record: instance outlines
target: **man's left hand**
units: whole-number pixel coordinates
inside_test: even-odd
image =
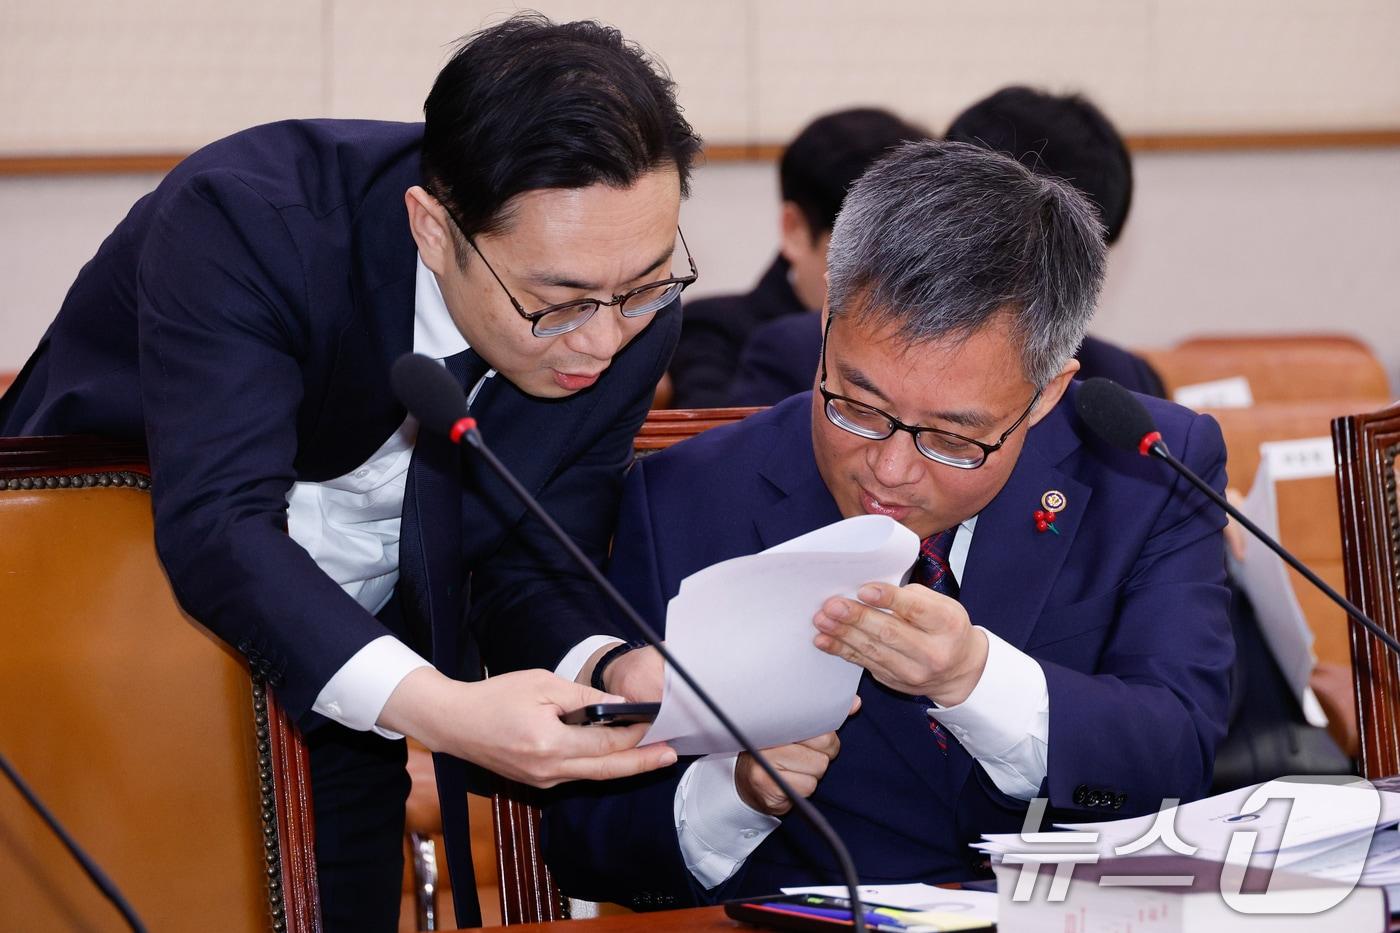
[[[986,634],[972,626],[965,609],[959,602],[916,583],[898,587],[883,583],[868,583],[859,590],[859,601],[836,596],[826,601],[813,620],[819,631],[813,642],[820,650],[846,659],[866,669],[879,683],[905,694],[928,697],[943,707],[964,703],[981,677],[988,653]]]
[[[658,702],[662,699],[664,678],[664,662],[656,648],[649,646],[628,651],[609,664],[603,672],[603,683],[607,692],[623,697],[629,702]],[[583,667],[577,678],[579,683],[589,684],[595,664],[616,645],[612,643],[598,650]]]

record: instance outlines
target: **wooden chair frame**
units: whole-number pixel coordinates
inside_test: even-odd
[[[1400,456],[1400,403],[1378,412],[1336,418],[1332,423],[1347,597],[1389,634],[1400,636],[1400,506],[1397,502],[1397,460]],[[1400,661],[1375,637],[1353,620],[1350,631],[1362,774],[1371,779],[1400,773]]]
[[[317,933],[321,928],[314,851],[314,829],[308,754],[300,734],[259,675],[250,671],[258,782],[263,859],[267,882],[269,926],[278,933]],[[84,487],[150,489],[150,474],[142,447],[77,436],[0,439],[0,496],[6,491]]]

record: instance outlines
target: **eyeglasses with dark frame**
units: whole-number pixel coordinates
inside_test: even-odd
[[[643,285],[606,300],[587,298],[558,303],[534,312],[527,312],[522,305],[513,295],[471,237],[464,237],[503,290],[518,314],[531,323],[533,335],[540,338],[557,336],[580,328],[592,318],[601,307],[617,307],[624,317],[637,318],[654,312],[665,306],[698,278],[698,271],[679,226],[677,232],[690,268],[689,276],[670,277]]]
[[[872,440],[886,440],[897,431],[907,432],[913,437],[916,448],[927,459],[959,469],[973,470],[984,464],[989,456],[1001,448],[1009,437],[1032,413],[1044,389],[1038,387],[1027,408],[993,445],[936,428],[907,425],[882,410],[828,390],[825,351],[832,320],[829,315],[822,337],[820,393],[824,400],[824,414],[833,425],[857,436]]]

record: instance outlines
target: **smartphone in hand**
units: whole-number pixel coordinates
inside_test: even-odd
[[[659,711],[660,703],[615,703],[589,704],[579,709],[567,712],[560,718],[563,723],[573,725],[597,725],[622,726],[653,721]]]

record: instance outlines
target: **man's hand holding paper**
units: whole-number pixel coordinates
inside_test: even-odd
[[[810,797],[840,748],[839,736],[833,731],[808,740],[763,750],[764,754],[792,788],[804,797]],[[735,771],[736,790],[744,804],[757,812],[772,816],[784,816],[792,807],[792,802],[777,786],[748,753],[738,755]],[[858,695],[854,700],[848,715],[855,715],[861,703]]]
[[[860,516],[838,522],[756,554],[721,562],[686,577],[667,609],[667,646],[704,688],[760,748],[803,742],[838,728],[848,715],[860,678],[860,668],[813,646],[812,617],[832,595],[851,595],[872,578],[892,587],[902,578],[917,555],[918,539],[912,532],[885,516]],[[661,712],[643,742],[667,741],[683,756],[739,752],[740,746],[698,700],[686,684],[667,667]]]
[[[984,632],[972,626],[966,610],[958,601],[916,583],[900,587],[874,581],[859,589],[859,601],[840,597],[828,598],[812,622],[819,630],[814,639],[815,647],[865,668],[879,683],[905,694],[927,696],[942,706],[959,705],[971,694],[985,666],[989,646]]]

